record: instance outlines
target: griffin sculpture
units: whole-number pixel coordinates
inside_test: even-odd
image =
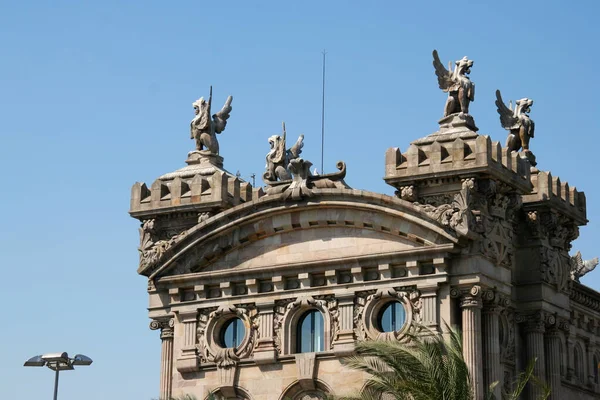
[[[222,109],[211,117],[212,89],[211,85],[209,99],[207,102],[203,97],[193,103],[195,116],[190,125],[191,133],[191,139],[196,139],[196,151],[206,151],[211,154],[219,155],[219,145],[216,134],[224,131],[232,109],[231,104],[232,100],[232,96],[228,97]]]
[[[522,148],[524,152],[529,152],[529,139],[534,137],[534,129],[535,125],[528,115],[530,113],[533,100],[526,98],[521,99],[516,101],[514,111],[512,107],[512,102],[510,102],[508,108],[504,103],[499,90],[496,90],[496,102],[497,110],[500,116],[501,125],[510,132],[507,140],[506,145],[510,151],[518,151]]]
[[[292,178],[289,168],[291,161],[299,158],[303,145],[304,135],[300,135],[297,141],[290,149],[286,149],[286,134],[285,123],[283,123],[283,136],[275,135],[269,137],[270,150],[266,157],[266,171],[263,175],[263,180],[272,182],[277,180],[282,181],[291,180]]]
[[[571,277],[574,281],[579,282],[580,278],[586,274],[591,271],[598,265],[599,261],[599,257],[589,260],[583,260],[582,256],[580,251],[578,251],[575,256],[571,257]]]
[[[444,67],[439,58],[437,51],[433,49],[433,64],[438,80],[439,88],[448,93],[448,98],[444,110],[444,117],[458,113],[468,114],[470,102],[474,101],[475,86],[468,76],[470,69],[473,65],[473,61],[465,57],[455,62],[455,67],[453,70],[450,62],[448,66],[449,70]]]

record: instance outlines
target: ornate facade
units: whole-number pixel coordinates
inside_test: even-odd
[[[439,131],[412,142],[405,152],[393,147],[385,152],[385,181],[396,189],[395,197],[351,188],[343,181],[347,166],[339,161],[337,174],[311,175],[309,162],[301,158],[302,138],[288,151],[284,136],[271,137],[264,188],[256,188],[224,170],[216,142],[190,152],[186,167],[159,177],[150,187],[138,182],[132,188],[130,214],[141,221],[139,274],[148,277],[150,329],[161,330],[160,398],[190,394],[204,400],[211,391],[221,398],[257,400],[322,399],[327,395],[361,391],[364,373],[347,369],[340,360],[353,352],[356,341],[380,339],[404,341],[406,332],[444,332],[446,323],[462,327],[465,358],[471,372],[476,399],[482,399],[491,382],[499,381],[495,394],[510,390],[517,373],[536,357],[535,373],[552,386],[552,399],[590,399],[600,397],[600,293],[580,284],[578,277],[596,265],[568,255],[579,228],[587,223],[585,194],[538,168],[525,136],[534,131],[527,115],[527,130],[517,127],[528,109],[521,107],[519,117],[510,118],[511,108],[498,106],[503,126],[514,131],[507,148],[478,133],[467,104],[474,99],[474,86],[466,76],[474,62],[465,58],[457,62],[457,71],[446,71],[434,53],[434,66],[441,88],[450,93]],[[231,98],[214,121],[226,121],[231,111]],[[522,152],[515,151],[515,135],[521,135]],[[538,389],[530,387],[525,397],[534,399]],[[207,133],[216,141],[208,116]]]

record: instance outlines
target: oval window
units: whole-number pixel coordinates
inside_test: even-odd
[[[244,338],[245,334],[245,329],[244,324],[242,320],[238,318],[233,318],[225,323],[222,329],[221,334],[221,345],[225,348],[237,348],[242,342]]]
[[[399,331],[404,325],[406,321],[406,311],[403,304],[399,302],[392,302],[385,305],[380,312],[378,321],[380,330],[383,332],[392,332]]]

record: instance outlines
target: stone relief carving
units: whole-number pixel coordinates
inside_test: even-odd
[[[203,98],[198,99],[193,104],[195,115],[190,124],[191,139],[195,139],[196,143],[196,151],[204,155],[219,155],[219,144],[216,135],[224,131],[229,117],[232,110],[231,104],[232,100],[232,96],[228,97],[222,109],[211,117],[212,89],[211,85],[210,94],[208,101]]]
[[[521,99],[516,101],[514,111],[512,107],[512,102],[510,102],[508,108],[504,103],[499,90],[496,90],[496,104],[502,127],[509,131],[509,135],[507,139],[506,146],[511,151],[518,151],[522,148],[524,152],[530,152],[529,147],[530,138],[534,138],[534,122],[530,118],[528,114],[531,110],[533,100],[526,98]]]
[[[138,250],[140,254],[140,268],[146,268],[155,265],[166,251],[183,238],[187,233],[186,229],[182,231],[176,230],[164,230],[162,233],[163,237],[166,235],[171,235],[166,239],[159,239],[157,229],[155,229],[155,219],[150,219],[143,222],[140,229],[140,246]]]
[[[448,227],[454,230],[461,236],[469,236],[473,226],[473,215],[471,209],[471,194],[475,187],[475,180],[471,178],[462,181],[462,189],[454,195],[451,203],[447,203],[436,206],[428,204],[413,203],[431,218]]]
[[[474,101],[475,87],[474,83],[469,79],[468,75],[474,62],[465,57],[455,62],[454,70],[450,62],[448,71],[440,61],[437,50],[433,50],[433,65],[437,76],[440,89],[448,94],[448,98],[444,110],[444,117],[457,113],[469,114],[469,103]]]
[[[429,216],[443,225],[455,231],[461,236],[473,239],[471,246],[471,251],[481,254],[496,264],[508,267],[512,266],[514,251],[513,235],[516,211],[521,208],[522,204],[519,196],[513,193],[510,187],[490,179],[480,179],[469,178],[463,179],[461,190],[454,194],[439,194],[420,197],[419,202],[413,203]]]
[[[571,257],[570,270],[570,276],[573,281],[579,282],[580,278],[593,270],[597,266],[600,258],[596,257],[590,260],[583,260],[582,256],[580,251],[578,251],[575,256]]]
[[[263,175],[263,179],[267,185],[271,185],[278,181],[287,181],[292,179],[292,175],[289,169],[289,165],[291,161],[299,158],[303,145],[304,135],[300,135],[295,144],[290,148],[286,150],[286,134],[285,123],[283,123],[283,136],[277,135],[270,136],[268,140],[271,148],[269,152],[266,156],[266,170]]]
[[[556,248],[540,247],[541,259],[541,267],[542,279],[546,282],[556,287],[560,291],[567,290],[570,277],[571,265],[570,261],[564,252]]]
[[[329,349],[332,349],[334,343],[338,337],[340,324],[339,317],[338,300],[332,295],[320,295],[318,296],[302,296],[295,299],[286,299],[280,300],[275,303],[274,325],[274,338],[275,346],[279,354],[283,354],[283,323],[287,316],[301,309],[309,309],[313,308],[318,310],[329,317],[330,324],[329,329],[330,334]]]
[[[416,333],[421,330],[422,319],[422,304],[421,295],[418,290],[411,288],[407,289],[401,288],[394,289],[390,288],[358,292],[356,295],[353,319],[355,335],[358,340],[376,339],[393,340],[406,340],[406,333]],[[399,301],[404,305],[406,312],[406,322],[401,330],[393,332],[381,332],[377,326],[377,322],[380,310],[387,304],[393,301]]]
[[[504,363],[514,365],[516,361],[516,355],[515,348],[516,350],[515,337],[515,318],[514,311],[508,308],[503,308],[500,313],[500,338],[501,360]]]
[[[197,348],[199,357],[201,362],[212,362],[221,368],[228,368],[236,365],[242,359],[249,356],[252,352],[258,338],[258,326],[257,311],[255,306],[249,304],[243,305],[231,306],[223,305],[223,306],[204,309],[199,311],[197,330],[198,342]],[[245,329],[245,336],[240,345],[236,348],[224,348],[215,339],[220,336],[220,330],[230,318],[238,318],[243,322]]]

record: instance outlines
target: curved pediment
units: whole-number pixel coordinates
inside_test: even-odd
[[[287,203],[276,196],[267,196],[250,203],[230,209],[212,217],[189,230],[165,252],[155,267],[142,273],[153,279],[160,276],[185,274],[203,271],[240,270],[259,269],[318,263],[405,252],[454,244],[459,240],[410,203],[393,197],[355,190],[325,189],[317,192],[309,201]]]

